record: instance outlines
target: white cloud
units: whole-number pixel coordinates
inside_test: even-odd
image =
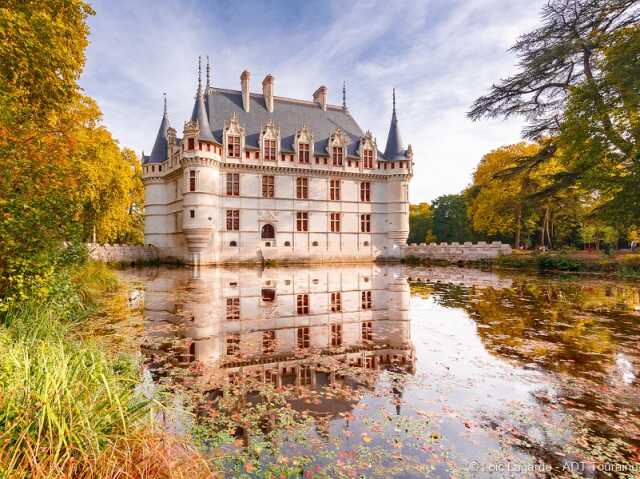
[[[464,115],[474,99],[485,92],[492,83],[512,72],[517,59],[507,51],[518,36],[535,26],[542,0],[395,1],[346,2],[334,0],[321,12],[300,17],[300,24],[270,24],[262,22],[259,14],[265,3],[256,4],[255,15],[240,23],[220,7],[194,4],[155,2],[141,8],[140,3],[96,4],[97,16],[91,20],[92,33],[86,70],[80,83],[97,99],[103,111],[106,124],[123,145],[150,151],[160,120],[162,92],[168,92],[171,122],[179,129],[190,113],[194,92],[197,55],[213,55],[215,85],[238,89],[240,72],[247,67],[252,73],[254,90],[259,89],[260,80],[269,72],[275,75],[277,95],[308,98],[319,84],[327,84],[333,102],[340,103],[339,91],[343,78],[348,82],[348,107],[363,129],[371,129],[377,137],[380,149],[384,149],[391,107],[391,87],[398,87],[398,106],[402,138],[413,146],[416,165],[411,194],[412,202],[429,201],[440,195],[458,192],[469,183],[472,171],[483,154],[500,145],[518,141],[522,124],[518,120],[470,122]],[[267,4],[281,9],[287,4]],[[231,2],[223,8],[235,8]]]

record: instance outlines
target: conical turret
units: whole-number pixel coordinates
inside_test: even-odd
[[[384,155],[387,160],[402,160],[406,159],[405,150],[403,142],[400,134],[396,110],[395,87],[393,90],[393,109],[391,122]]]
[[[163,116],[151,154],[148,158],[147,163],[160,163],[166,161],[168,157],[168,130],[170,127],[167,110],[167,106],[166,93],[164,96],[164,107]]]
[[[194,105],[191,117],[191,121],[195,121],[197,120],[199,128],[199,134],[198,138],[202,140],[215,142],[211,129],[205,104],[202,87],[201,68],[201,59],[199,59],[198,86]]]

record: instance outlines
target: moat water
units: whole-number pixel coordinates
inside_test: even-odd
[[[158,393],[169,406],[162,419],[167,427],[193,435],[194,442],[233,477],[371,477],[640,477],[640,283],[589,277],[536,276],[531,274],[500,274],[460,268],[354,265],[348,266],[277,268],[130,269],[120,273],[128,286],[127,296],[132,312],[139,314],[139,345],[144,364],[143,391]]]

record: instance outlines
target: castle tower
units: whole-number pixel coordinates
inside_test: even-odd
[[[167,109],[167,101],[165,94],[163,114],[150,157],[143,157],[143,162],[146,166],[143,171],[143,178],[145,197],[145,220],[144,224],[146,240],[160,246],[164,246],[162,239],[169,225],[166,216],[163,215],[164,211],[165,195],[164,185],[161,176],[161,165],[166,163],[170,156],[173,129],[170,125]]]
[[[213,135],[208,119],[202,86],[202,71],[199,58],[198,85],[191,119],[185,123],[183,133],[183,143],[184,149],[181,163],[183,167],[183,221],[182,228],[190,255],[189,264],[199,265],[202,261],[201,254],[211,244],[213,232],[216,228],[217,194],[218,190],[219,170],[214,161],[218,145]]]
[[[392,116],[384,156],[387,161],[404,163],[409,162],[408,175],[406,170],[401,173],[392,176],[389,180],[389,188],[388,215],[389,227],[387,236],[390,241],[391,251],[387,252],[389,257],[401,256],[401,247],[405,245],[409,232],[409,210],[408,187],[411,171],[411,149],[406,150],[401,137],[396,110],[395,87],[393,93],[393,105]]]

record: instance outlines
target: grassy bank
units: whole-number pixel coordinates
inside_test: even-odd
[[[494,259],[458,263],[466,266],[499,269],[508,269],[538,271],[543,272],[560,272],[593,273],[614,275],[622,277],[640,277],[640,254],[622,253],[608,255],[596,252],[549,252],[545,253],[523,252],[516,251],[512,254]],[[415,265],[426,264],[449,265],[448,261],[430,260],[423,260],[412,256],[404,259],[404,264]]]
[[[112,272],[103,265],[89,263],[79,266],[70,266],[56,272],[48,295],[44,298],[23,300],[2,313],[0,329],[0,478],[102,477],[205,477],[208,469],[203,460],[179,439],[157,428],[154,418],[158,406],[153,399],[144,397],[135,387],[140,381],[140,366],[134,355],[125,353],[86,333],[94,317],[106,314],[104,297],[117,288],[119,284]]]

